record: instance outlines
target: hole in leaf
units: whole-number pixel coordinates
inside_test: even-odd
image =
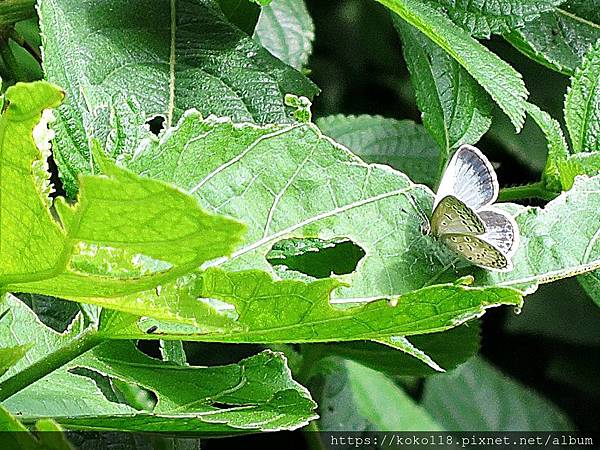
[[[66,330],[80,310],[79,305],[76,303],[49,296],[25,293],[20,293],[16,296],[27,305],[36,315],[41,322],[47,326],[60,333]]]
[[[157,397],[155,393],[144,388],[136,384],[127,382],[122,380],[104,375],[94,370],[83,367],[75,367],[68,370],[72,374],[86,377],[92,380],[108,401],[115,403],[124,404],[141,411],[151,411],[157,403]]]
[[[165,117],[161,116],[162,115],[158,115],[147,119],[146,124],[151,132],[157,136],[158,136],[163,129],[164,129],[165,121]]]
[[[213,407],[224,410],[241,407],[239,406],[241,405],[236,405],[224,403],[216,402],[212,402],[211,405]]]
[[[333,274],[340,275],[352,273],[361,259],[365,256],[365,251],[358,245],[347,238],[342,237],[329,240],[314,238],[296,238],[281,240],[274,244],[272,248],[266,256],[267,260],[273,267],[284,266],[291,270],[297,271],[316,278],[326,278]]]
[[[162,360],[162,355],[160,351],[160,345],[158,340],[139,340],[136,344],[136,346],[141,352],[150,357],[158,360]]]

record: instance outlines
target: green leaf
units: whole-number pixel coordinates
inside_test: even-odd
[[[0,24],[5,27],[15,23],[35,16],[35,0],[16,0],[11,1],[5,1],[0,4]]]
[[[512,67],[484,47],[440,12],[433,8],[416,0],[376,0],[397,14],[411,25],[417,28],[458,62],[490,95],[511,120],[517,131],[521,129],[524,120],[526,99],[528,92],[519,73],[515,71]]]
[[[77,315],[68,328],[63,332],[58,332],[44,325],[35,314],[22,302],[8,293],[0,304],[0,341],[4,345],[28,349],[24,357],[16,361],[7,372],[0,376],[0,380],[5,379],[19,372],[38,361],[47,355],[66,345],[83,330],[83,322],[81,314]]]
[[[283,102],[283,94],[290,93],[312,97],[318,90],[307,78],[275,58],[251,38],[227,21],[214,0],[193,0],[178,2],[163,0],[149,3],[143,0],[125,3],[115,0],[99,3],[84,3],[74,0],[43,0],[39,8],[44,48],[44,66],[47,79],[65,87],[70,102],[59,109],[55,157],[68,193],[76,192],[76,173],[91,171],[89,139],[105,129],[109,113],[115,108],[114,95],[121,93],[138,102],[143,112],[149,116],[163,115],[167,128],[188,109],[194,107],[207,115],[229,116],[239,121],[254,121],[263,123],[291,121]]]
[[[304,0],[278,0],[268,6],[263,6],[254,33],[254,38],[272,54],[287,64],[299,70],[305,66],[312,51],[312,42],[314,38],[314,25]]]
[[[595,271],[578,277],[578,281],[593,301],[600,307],[600,271]]]
[[[461,366],[451,373],[430,377],[425,384],[422,405],[441,426],[450,431],[490,431],[560,431],[573,430],[574,428],[564,413],[530,389],[504,375],[479,357]],[[490,412],[490,405],[494,406],[493,413]]]
[[[583,59],[582,65],[575,72],[565,99],[565,119],[573,147],[573,153],[600,151],[600,41],[587,52]]]
[[[475,144],[491,126],[491,103],[487,94],[458,62],[419,31],[403,22],[396,17],[394,21],[402,39],[404,57],[411,75],[411,81],[415,89],[417,104],[422,113],[423,124],[434,138],[442,151],[443,157],[438,161],[436,180],[441,176],[441,172],[453,150],[466,143]]]
[[[0,284],[5,291],[41,293],[70,299],[93,298],[92,303],[103,305],[103,299],[150,288],[165,280],[174,279],[208,261],[231,252],[243,233],[243,226],[237,222],[202,210],[193,198],[160,181],[146,180],[118,167],[101,155],[99,149],[95,155],[105,176],[81,176],[81,189],[78,203],[70,205],[60,197],[53,203],[60,220],[55,219],[50,209],[47,163],[48,149],[46,121],[40,119],[42,110],[56,106],[64,94],[46,81],[28,84],[18,84],[8,89],[5,97],[9,103],[0,120],[0,133],[3,137],[0,152],[1,235],[0,240]],[[141,314],[150,306],[133,301],[127,305],[121,305],[123,311]],[[165,317],[175,317],[171,306],[163,302]]]
[[[35,450],[39,448],[38,443],[26,427],[17,420],[17,418],[8,411],[0,404],[0,432],[2,432],[3,438],[3,444],[9,448],[28,450]]]
[[[292,280],[275,281],[263,271],[242,271],[228,272],[220,269],[212,268],[198,274],[188,288],[195,298],[212,299],[223,315],[230,318],[230,323],[215,331],[148,319],[141,319],[135,324],[112,331],[106,338],[121,339],[145,339],[151,337],[205,341],[261,343],[316,342],[373,339],[396,335],[408,335],[434,332],[451,328],[470,318],[483,314],[486,307],[502,304],[518,305],[522,299],[516,290],[504,288],[472,288],[450,284],[433,286],[402,295],[397,305],[392,307],[385,299],[364,304],[341,307],[329,303],[332,290],[340,286],[339,280],[325,279],[308,283],[304,281]],[[153,328],[151,335],[145,332]]]
[[[502,206],[514,214],[519,227],[521,236],[519,248],[513,259],[514,269],[507,273],[483,273],[485,281],[476,279],[476,284],[494,284],[498,286],[510,286],[528,293],[534,292],[537,285],[595,270],[600,267],[600,247],[595,237],[600,231],[600,219],[596,206],[600,199],[600,176],[588,177],[577,177],[571,191],[565,192],[542,208],[516,208],[512,206]]]
[[[384,166],[366,164],[325,136],[312,124],[259,127],[251,124],[235,125],[228,120],[204,119],[191,112],[180,123],[177,129],[143,147],[129,167],[140,174],[172,183],[193,194],[205,209],[233,216],[249,225],[245,245],[231,256],[210,262],[203,267],[219,267],[227,271],[261,269],[269,272],[273,270],[266,257],[276,242],[289,238],[348,239],[366,251],[355,272],[341,278],[351,285],[337,288],[332,297],[333,302],[348,303],[407,295],[417,290],[438,283],[452,281],[461,275],[474,274],[476,284],[511,286],[529,291],[537,284],[595,269],[600,263],[600,258],[586,250],[598,229],[597,209],[599,177],[580,180],[573,189],[547,205],[544,210],[505,205],[515,216],[521,231],[521,244],[513,260],[515,269],[508,273],[493,273],[463,265],[457,273],[453,267],[454,256],[435,239],[422,233],[423,211],[430,211],[434,195],[427,188],[413,184],[402,174]],[[577,239],[573,239],[574,230],[579,230]]]
[[[567,0],[561,7],[542,14],[539,18],[527,23],[523,27],[515,29],[504,36],[507,41],[526,55],[551,69],[568,74],[573,74],[575,70],[581,63],[584,55],[591,45],[595,44],[600,37],[600,3],[596,0]]]
[[[320,429],[326,431],[338,431],[351,430],[356,432],[363,431],[441,431],[441,427],[427,412],[389,378],[374,370],[348,360],[328,358],[320,363],[321,371],[310,381],[320,406],[321,416],[318,423]]]
[[[442,371],[452,369],[474,355],[479,350],[480,330],[479,321],[471,321],[463,325],[444,332],[411,336],[410,338],[394,337],[378,339],[377,342],[355,342],[314,345],[315,351],[325,356],[338,356],[355,361],[361,364],[391,376],[426,376]]]
[[[551,11],[556,6],[564,2],[564,0],[496,0],[492,1],[482,0],[429,0],[430,4],[442,6],[451,19],[475,37],[480,38],[489,38],[491,34],[503,34],[514,29],[520,28],[544,12]]]
[[[67,429],[142,431],[180,431],[213,432],[252,430],[271,431],[301,427],[316,416],[313,410],[316,406],[305,389],[292,379],[284,357],[278,353],[266,351],[235,364],[213,367],[180,366],[150,358],[138,351],[132,342],[109,343],[99,346],[53,370],[8,398],[2,404],[10,411],[19,411],[24,423],[29,424],[41,418],[53,418]],[[32,312],[15,297],[8,296],[10,309],[3,319],[11,317],[11,323],[1,327],[2,342],[12,346],[36,336],[36,345],[20,363],[17,371],[11,369],[11,375],[18,376],[40,358],[63,352],[66,335],[57,333],[40,323]],[[152,412],[139,411],[124,404],[111,401],[102,391],[96,381],[95,375],[106,377],[113,383],[132,383],[153,392],[159,400]]]
[[[33,345],[32,343],[27,343],[29,344],[18,345],[11,347],[0,347],[0,376],[4,375],[8,370],[11,366],[15,365],[18,361],[24,357],[26,353],[30,350]]]
[[[181,366],[187,365],[187,359],[185,351],[183,345],[183,341],[166,341],[160,340],[160,351],[164,361],[169,361]]]
[[[570,189],[574,180],[574,177],[568,182],[565,176],[564,169],[566,163],[569,158],[569,149],[560,124],[547,113],[536,106],[532,104],[528,104],[527,112],[535,121],[546,137],[548,147],[548,151],[546,163],[542,176],[542,180],[546,188],[552,191],[557,192]]]
[[[399,120],[368,115],[352,116],[336,115],[317,119],[316,123],[323,133],[348,148],[367,162],[372,163],[386,164],[406,174],[416,183],[425,184],[432,188],[435,184],[438,176],[437,169],[441,166],[439,150],[424,127],[409,120]]]

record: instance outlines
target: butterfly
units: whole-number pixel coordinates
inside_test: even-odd
[[[517,224],[510,215],[491,206],[498,198],[499,186],[496,174],[489,160],[475,147],[468,145],[462,145],[453,156],[446,168],[434,200],[431,224],[431,233],[449,248],[473,264],[494,271],[508,271],[513,269],[511,259],[518,247],[519,231]]]

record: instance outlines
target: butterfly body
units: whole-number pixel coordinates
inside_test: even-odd
[[[512,270],[511,258],[518,246],[519,231],[514,219],[506,213],[491,206],[497,198],[499,189],[497,178],[493,168],[485,156],[477,148],[464,144],[457,151],[446,168],[435,199],[431,222],[431,230],[433,235],[449,248],[473,264],[489,270],[502,271]]]

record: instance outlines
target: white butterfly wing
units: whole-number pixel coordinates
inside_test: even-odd
[[[449,195],[456,197],[472,209],[476,211],[483,207],[492,203],[497,199],[499,188],[497,177],[489,160],[475,147],[468,145],[462,145],[456,152],[450,161],[444,173],[434,201],[434,209],[443,198]]]
[[[488,208],[477,213],[484,223],[486,231],[480,238],[491,244],[509,258],[515,253],[519,242],[519,232],[518,227],[513,217],[502,211],[492,208]]]

